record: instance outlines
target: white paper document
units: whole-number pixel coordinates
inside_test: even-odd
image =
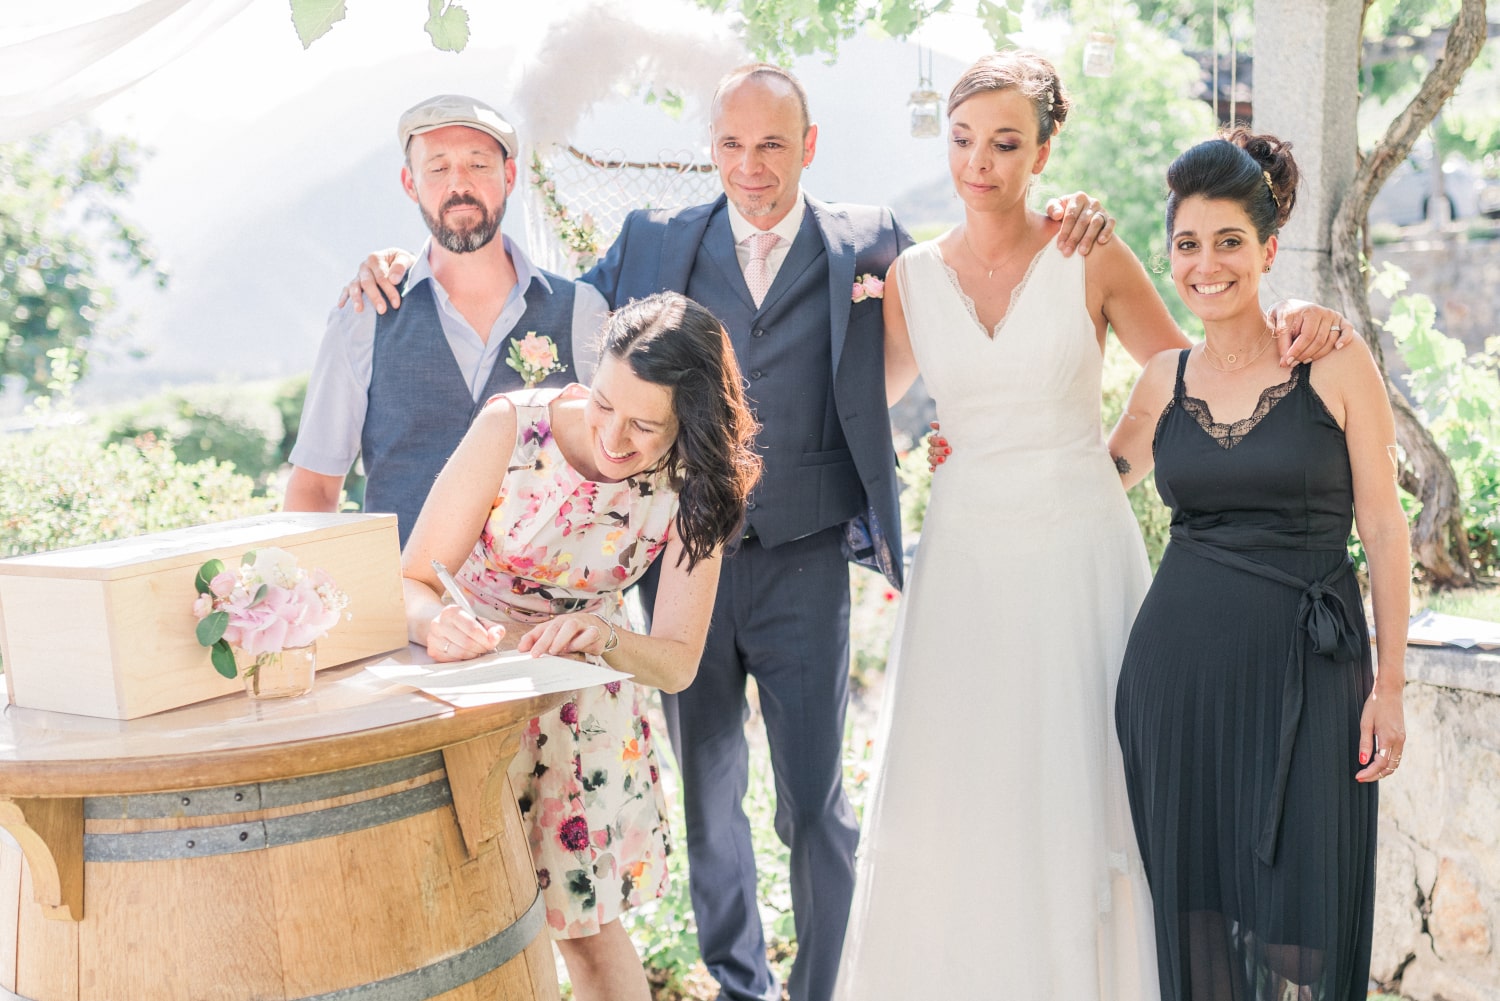
[[[1423,611],[1412,617],[1408,629],[1408,643],[1419,645],[1448,645],[1467,649],[1475,647],[1486,650],[1500,648],[1500,624],[1428,611]]]
[[[501,651],[466,661],[440,664],[434,662],[422,647],[411,646],[366,666],[365,670],[386,681],[411,686],[457,707],[463,708],[528,698],[539,695],[580,689],[626,679],[632,676],[597,664],[553,656],[538,657],[513,651]]]

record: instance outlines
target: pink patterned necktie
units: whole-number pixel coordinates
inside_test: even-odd
[[[769,232],[758,232],[746,238],[745,242],[750,248],[751,256],[744,269],[744,277],[756,307],[760,307],[772,281],[768,265],[768,257],[771,251],[781,239],[777,234]]]

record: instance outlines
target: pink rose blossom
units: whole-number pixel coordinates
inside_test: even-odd
[[[519,343],[519,348],[522,358],[530,365],[536,368],[545,368],[554,363],[556,356],[555,346],[548,340],[539,337],[533,332],[529,332]]]
[[[853,286],[852,302],[859,303],[871,298],[876,299],[883,299],[884,281],[875,275],[867,273],[858,277]]]

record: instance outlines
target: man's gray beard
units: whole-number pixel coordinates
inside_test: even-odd
[[[499,231],[506,203],[502,203],[500,211],[492,217],[481,207],[484,216],[480,223],[471,229],[462,231],[447,227],[420,205],[419,209],[422,217],[432,235],[442,247],[451,252],[461,254],[478,251],[492,241]],[[475,204],[470,201],[461,204]]]

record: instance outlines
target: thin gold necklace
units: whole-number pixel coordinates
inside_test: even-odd
[[[1240,356],[1234,353],[1222,354],[1213,349],[1206,334],[1204,340],[1205,356],[1212,366],[1222,372],[1234,372],[1247,368],[1262,355],[1274,339],[1273,333],[1268,329],[1262,344],[1251,356],[1240,363]],[[1224,365],[1214,359],[1222,359]]]
[[[979,256],[967,239],[967,228],[966,224],[961,234],[961,239],[971,255],[979,265],[987,270],[987,277],[992,279],[995,271],[1010,261],[1022,247],[1018,245],[996,265],[990,266]]]

